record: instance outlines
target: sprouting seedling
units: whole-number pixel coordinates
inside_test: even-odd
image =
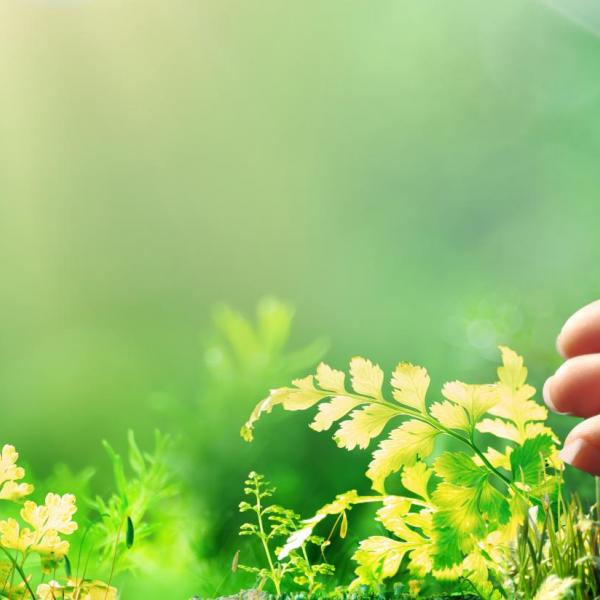
[[[281,595],[281,585],[285,576],[289,575],[296,584],[307,589],[310,596],[322,586],[318,577],[333,574],[333,567],[327,563],[311,562],[306,548],[309,543],[320,547],[324,541],[316,536],[308,537],[291,552],[282,557],[279,545],[300,528],[300,517],[291,510],[275,504],[267,504],[266,500],[273,495],[274,490],[261,474],[251,472],[245,482],[244,492],[252,501],[241,501],[239,507],[240,513],[253,512],[255,517],[254,522],[245,522],[240,528],[240,536],[253,536],[259,540],[266,560],[266,567],[252,567],[238,563],[237,552],[234,561],[237,568],[256,574],[258,580],[264,583],[268,580],[272,583],[277,595]]]
[[[455,381],[443,385],[442,399],[432,403],[426,401],[430,380],[425,368],[401,362],[391,375],[391,398],[383,391],[384,373],[379,366],[364,358],[354,358],[350,363],[351,388],[346,387],[345,374],[322,363],[315,374],[294,381],[292,387],[276,389],[256,407],[240,433],[249,441],[258,418],[280,404],[286,410],[303,410],[319,405],[311,427],[322,432],[339,423],[333,439],[344,449],[367,448],[389,423],[399,421],[374,452],[366,474],[376,494],[365,496],[353,491],[340,495],[290,536],[278,558],[283,559],[313,535],[313,529],[329,515],[345,517],[354,504],[381,503],[376,517],[393,536],[372,536],[362,541],[353,559],[358,563],[354,585],[373,585],[395,575],[405,559],[410,576],[417,579],[430,572],[444,581],[464,579],[484,597],[500,597],[504,592],[497,582],[506,549],[534,505],[544,512],[543,499],[555,496],[563,465],[557,454],[557,437],[544,423],[548,411],[532,399],[536,390],[526,383],[527,371],[521,357],[511,350],[501,346],[502,364],[498,370],[498,382],[478,386]],[[448,437],[463,446],[459,452],[444,452],[431,461],[437,439]],[[405,493],[398,495],[386,494],[386,480],[397,472]],[[501,450],[481,444],[480,433],[497,437]]]

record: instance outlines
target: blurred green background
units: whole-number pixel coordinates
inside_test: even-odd
[[[244,473],[258,467],[280,487],[281,500],[308,514],[344,486],[359,486],[367,454],[343,457],[327,437],[306,430],[302,416],[278,416],[260,428],[254,446],[245,446],[236,435],[254,402],[295,373],[309,372],[330,343],[325,359],[341,368],[352,355],[365,354],[389,370],[399,358],[427,365],[436,388],[446,379],[493,380],[497,343],[509,344],[526,356],[536,386],[559,364],[553,340],[567,314],[599,296],[600,80],[599,9],[590,2],[381,0],[377,2],[242,0],[3,0],[0,6],[0,400],[0,438],[15,444],[40,475],[51,473],[54,463],[109,468],[99,441],[123,442],[129,426],[146,442],[155,427],[180,435],[190,486],[199,502],[198,515],[211,523],[194,548],[200,560],[235,552],[236,507]],[[223,303],[251,316],[262,297],[281,297],[296,308],[289,356],[279,347],[268,348],[247,339],[236,349],[226,322],[245,328]],[[553,422],[564,433],[569,423]]]

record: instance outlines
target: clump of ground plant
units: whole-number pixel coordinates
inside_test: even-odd
[[[252,520],[243,524],[240,529],[240,535],[253,537],[259,540],[265,559],[265,567],[258,567],[239,564],[239,568],[255,574],[260,581],[259,589],[263,588],[266,581],[270,581],[277,594],[281,594],[282,584],[287,577],[299,586],[306,589],[308,594],[312,596],[322,589],[321,577],[331,575],[334,570],[332,566],[324,562],[310,560],[308,554],[308,545],[323,549],[326,543],[324,539],[315,535],[308,536],[284,557],[280,558],[282,550],[281,545],[301,527],[300,516],[291,510],[266,502],[273,494],[274,490],[261,474],[251,472],[245,482],[245,493],[250,501],[242,501],[239,506],[240,512],[252,514]]]
[[[296,526],[295,520],[286,524],[286,542],[271,556],[268,568],[254,567],[261,590],[268,585],[278,595],[292,590],[282,586],[286,579],[279,572],[330,518],[333,522],[328,539],[336,532],[343,538],[348,530],[351,511],[364,504],[377,505],[375,529],[385,528],[386,535],[372,535],[360,541],[354,553],[355,577],[346,588],[329,589],[330,596],[407,593],[413,596],[426,596],[439,589],[491,600],[510,598],[549,600],[595,598],[600,590],[598,564],[598,522],[575,500],[565,500],[563,488],[563,464],[558,455],[558,439],[546,424],[547,410],[533,399],[536,390],[526,382],[527,374],[521,355],[501,346],[502,361],[496,382],[488,384],[445,383],[439,399],[428,401],[429,375],[423,367],[401,362],[393,372],[388,389],[384,389],[384,373],[379,366],[361,357],[350,361],[350,386],[346,382],[346,374],[321,363],[315,374],[294,381],[290,387],[276,389],[254,409],[241,434],[249,442],[258,418],[280,404],[285,410],[304,410],[319,405],[311,427],[318,432],[337,427],[333,440],[345,450],[365,449],[392,423],[391,431],[374,451],[366,474],[373,490],[369,495],[349,489]],[[455,449],[435,452],[439,440],[447,440]],[[304,593],[315,594],[306,584]]]
[[[0,454],[0,597],[12,600],[117,600],[119,592],[113,581],[119,572],[137,570],[149,559],[149,550],[159,538],[163,525],[149,524],[148,518],[155,515],[156,507],[166,498],[172,497],[177,491],[165,455],[171,444],[171,439],[156,432],[154,450],[151,454],[140,450],[131,431],[128,442],[130,474],[120,455],[104,442],[112,462],[116,489],[106,497],[98,495],[92,498],[86,490],[78,500],[73,493],[48,493],[41,503],[28,499],[35,494],[34,485],[25,481],[26,472],[18,463],[19,455],[12,445],[4,445]],[[53,479],[63,488],[67,479],[73,479],[69,471],[61,468]],[[81,482],[85,488],[92,474],[87,469]],[[104,575],[102,580],[91,573]]]
[[[75,495],[69,494],[62,495],[47,493],[43,505],[25,499],[34,492],[34,485],[24,482],[25,470],[17,464],[19,455],[13,446],[4,444],[0,458],[0,500],[22,506],[18,512],[9,509],[4,511],[6,518],[0,521],[0,550],[4,558],[0,563],[0,597],[12,599],[28,598],[46,600],[57,598],[67,598],[87,600],[104,596],[108,600],[115,600],[118,592],[110,583],[87,578],[87,574],[78,561],[75,565],[76,573],[69,558],[70,544],[67,538],[79,528],[73,517],[77,510]]]

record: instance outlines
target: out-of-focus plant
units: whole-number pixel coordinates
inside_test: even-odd
[[[300,517],[293,511],[274,504],[266,504],[266,499],[272,496],[275,490],[264,479],[262,475],[251,472],[246,480],[244,492],[251,500],[241,502],[239,506],[240,513],[254,512],[255,522],[245,522],[240,529],[240,535],[253,537],[259,540],[266,560],[266,567],[258,567],[239,564],[240,568],[255,574],[259,582],[259,589],[262,589],[266,580],[270,580],[277,595],[281,595],[281,586],[284,578],[289,577],[300,587],[305,588],[310,598],[322,588],[320,577],[333,574],[334,570],[333,566],[324,562],[312,562],[309,557],[308,546],[313,545],[322,548],[325,543],[325,539],[312,535],[308,537],[282,560],[277,557],[282,549],[275,544],[280,544],[300,528]]]
[[[152,453],[142,452],[136,442],[134,434],[130,429],[128,433],[128,458],[126,462],[132,475],[128,475],[124,460],[107,441],[102,442],[112,462],[116,491],[107,498],[97,495],[89,504],[98,517],[90,532],[91,543],[100,560],[111,565],[111,569],[114,573],[135,568],[141,568],[148,571],[165,562],[165,552],[168,556],[173,548],[153,544],[153,536],[166,527],[170,528],[174,540],[178,530],[186,531],[183,522],[187,515],[180,515],[175,522],[172,518],[166,521],[160,507],[179,493],[179,486],[174,480],[173,473],[168,460],[168,453],[172,447],[172,438],[155,431],[155,447]],[[128,552],[122,551],[131,548],[134,536],[136,540],[135,550]],[[152,548],[155,556],[153,561],[149,552]]]
[[[284,560],[310,537],[318,524],[333,514],[345,536],[350,509],[359,504],[382,504],[375,517],[391,535],[373,535],[361,541],[353,557],[356,562],[356,577],[349,589],[358,589],[362,584],[377,591],[385,581],[401,580],[415,593],[431,578],[439,582],[463,582],[463,589],[487,599],[510,598],[561,598],[572,592],[578,599],[597,596],[597,524],[585,518],[577,504],[567,506],[559,493],[563,472],[554,433],[544,424],[548,411],[532,400],[536,390],[526,383],[527,372],[522,358],[508,348],[501,348],[503,363],[498,370],[498,380],[495,384],[474,385],[453,381],[442,388],[443,399],[431,404],[425,400],[430,381],[426,369],[407,363],[398,364],[391,379],[392,400],[383,390],[384,374],[380,367],[361,357],[350,362],[351,390],[346,387],[345,374],[321,363],[315,375],[293,381],[293,387],[275,389],[255,409],[242,429],[242,436],[250,441],[258,417],[280,404],[286,410],[305,410],[319,403],[319,410],[310,427],[318,431],[327,430],[342,419],[334,438],[339,448],[366,448],[394,418],[403,420],[378,446],[366,473],[376,494],[362,495],[353,490],[341,494],[291,534],[276,558]],[[448,438],[464,450],[444,451],[430,465],[428,461],[439,438]],[[386,484],[393,474],[400,473],[401,494],[388,494]],[[482,445],[481,434],[490,434],[502,442],[501,450]]]
[[[90,498],[92,470],[88,468],[83,470],[79,481],[67,467],[59,465],[52,478],[62,492],[71,483],[80,495],[78,504],[73,493],[47,494],[42,504],[25,499],[35,493],[33,485],[21,481],[25,476],[25,470],[17,465],[18,454],[12,446],[6,444],[0,454],[0,597],[15,599],[30,598],[44,600],[116,600],[118,586],[131,590],[136,573],[142,579],[151,578],[157,574],[171,581],[170,590],[178,590],[177,581],[183,569],[192,577],[195,558],[192,547],[194,511],[179,492],[170,458],[172,439],[156,431],[154,452],[144,452],[138,447],[133,433],[129,432],[127,462],[105,441],[105,447],[112,461],[115,484],[115,492]],[[101,576],[103,581],[90,578],[90,573]],[[180,589],[189,588],[193,583],[189,582]]]
[[[238,427],[231,414],[249,411],[264,393],[264,389],[275,384],[282,385],[292,377],[318,363],[326,348],[325,341],[318,340],[296,349],[290,349],[294,311],[289,305],[273,298],[265,298],[258,303],[255,316],[249,317],[226,305],[215,308],[212,317],[212,330],[205,336],[197,388],[187,400],[170,398],[160,404],[162,421],[173,431],[180,434],[177,449],[179,463],[184,470],[188,489],[195,492],[196,514],[201,515],[195,550],[200,559],[199,566],[202,572],[199,593],[203,596],[211,595],[224,584],[223,564],[230,561],[237,528],[230,525],[237,515],[227,507],[235,506],[238,495],[238,483],[248,472],[243,463],[249,459],[260,464],[261,454],[266,456],[266,451],[258,447],[250,451],[237,435]],[[307,435],[300,431],[279,464],[285,470],[290,457],[303,462],[305,453],[302,441]],[[278,464],[269,452],[268,459],[274,469]]]

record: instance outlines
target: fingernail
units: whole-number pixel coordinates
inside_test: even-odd
[[[559,454],[561,459],[566,463],[575,467],[591,472],[597,472],[600,464],[600,449],[581,438],[577,438],[561,450]]]
[[[566,463],[572,465],[574,461],[576,461],[581,452],[586,450],[587,442],[580,438],[571,443],[560,450],[559,455],[561,459]]]
[[[564,358],[566,358],[566,354],[563,350],[561,340],[563,329],[559,334],[556,339],[555,346],[558,353],[558,354]]]
[[[546,405],[554,412],[559,412],[556,407],[552,401],[550,390],[551,383],[554,377],[555,376],[550,376],[545,382],[543,388],[543,398]]]

